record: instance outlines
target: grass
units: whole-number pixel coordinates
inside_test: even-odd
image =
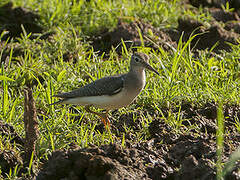
[[[123,114],[140,112],[142,129],[136,132],[125,126],[125,132],[119,137],[107,131],[100,132],[95,128],[100,123],[97,117],[86,112],[83,108],[70,105],[64,106],[51,106],[47,105],[57,100],[51,95],[61,92],[69,91],[102,77],[127,72],[131,50],[123,50],[121,58],[113,49],[107,58],[98,52],[94,52],[90,43],[86,41],[87,37],[106,28],[114,29],[118,21],[118,17],[129,22],[141,18],[157,27],[175,27],[178,18],[182,11],[179,5],[179,1],[167,1],[161,0],[144,2],[140,1],[95,1],[87,2],[82,0],[78,1],[73,0],[55,1],[42,0],[38,2],[31,0],[19,0],[14,2],[14,7],[21,6],[36,12],[40,17],[39,24],[44,27],[46,32],[55,32],[50,41],[37,38],[32,40],[26,32],[14,41],[9,39],[8,42],[11,47],[8,65],[2,63],[0,71],[1,94],[0,99],[1,105],[0,120],[12,124],[19,134],[24,138],[23,113],[23,89],[33,83],[33,95],[37,105],[40,136],[37,147],[37,162],[44,159],[56,149],[68,148],[72,142],[86,148],[90,144],[100,145],[118,141],[124,146],[125,142],[125,135],[131,132],[137,141],[142,141],[148,138],[147,126],[154,119],[143,107],[153,107],[159,112],[157,116],[162,117],[160,107],[179,107],[179,113],[169,113],[165,120],[177,130],[182,126],[181,107],[181,102],[189,102],[200,106],[210,101],[239,105],[240,87],[239,71],[240,73],[239,58],[240,46],[232,45],[233,52],[211,57],[209,51],[201,51],[199,57],[195,57],[189,49],[189,45],[194,36],[186,43],[180,41],[176,50],[169,52],[159,47],[158,51],[152,51],[148,48],[139,47],[139,51],[144,52],[152,57],[151,65],[160,72],[160,77],[151,72],[147,72],[147,84],[144,91],[140,95],[135,103],[126,108],[118,110],[112,117],[114,121]],[[64,60],[64,53],[70,53],[77,59],[76,63]],[[23,55],[16,57],[12,55],[16,43],[20,48]],[[19,171],[18,167],[7,174],[10,180],[16,177]],[[0,51],[0,58],[6,50],[7,46]],[[31,163],[28,168],[33,168]],[[236,125],[240,121],[236,119]]]
[[[217,178],[218,180],[222,179],[223,175],[222,161],[224,146],[224,135],[225,131],[224,124],[224,117],[223,106],[221,102],[219,102],[219,105],[217,113],[217,124],[218,128],[217,129],[216,135],[217,153],[217,160],[216,164],[217,174]]]

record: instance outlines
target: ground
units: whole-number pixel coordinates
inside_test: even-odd
[[[62,178],[75,179],[161,179],[214,179],[216,174],[212,161],[215,161],[216,155],[216,144],[215,139],[216,127],[216,106],[213,104],[207,104],[204,108],[200,109],[195,108],[188,104],[184,105],[184,115],[191,119],[185,124],[195,124],[201,127],[201,133],[193,131],[186,133],[180,133],[176,134],[169,125],[160,119],[154,120],[149,127],[150,136],[148,141],[140,143],[132,143],[130,135],[124,147],[117,143],[98,147],[94,146],[82,149],[76,146],[69,150],[60,150],[53,153],[49,160],[45,165],[42,171],[38,174],[37,179],[41,180],[48,179],[58,179]],[[240,107],[225,107],[225,115],[229,117],[226,127],[226,131],[230,134],[225,137],[224,152],[224,160],[240,145],[240,135],[236,131],[232,121],[234,116],[240,116]],[[232,172],[228,175],[226,179],[240,179],[238,170],[239,166],[236,166]],[[120,120],[121,123],[125,123],[129,126],[134,126],[138,130],[137,123],[132,123],[131,115]],[[119,124],[119,122],[114,123]]]
[[[168,116],[170,111],[174,113],[178,113],[179,107],[159,107],[164,114],[160,115],[150,107],[145,108],[151,116],[155,117],[146,129],[149,134],[147,139],[141,142],[135,140],[131,133],[125,135],[125,139],[124,144],[118,140],[123,138],[121,134],[125,132],[124,126],[129,127],[135,131],[139,131],[142,127],[140,114],[127,113],[119,117],[117,121],[111,120],[111,132],[113,135],[114,143],[106,144],[99,146],[93,145],[83,148],[73,142],[70,149],[58,149],[48,156],[48,160],[42,160],[42,165],[33,175],[37,180],[70,179],[68,180],[87,179],[181,179],[187,180],[198,179],[216,179],[216,168],[213,162],[216,162],[217,147],[216,143],[217,119],[218,104],[215,102],[207,102],[202,105],[194,105],[187,102],[181,104],[181,115],[186,121],[182,122],[183,126],[177,130],[178,132],[163,119]],[[191,43],[191,50],[195,56],[200,56],[199,50],[211,49],[216,44],[215,48],[211,50],[211,56],[216,56],[224,52],[231,52],[233,47],[229,44],[237,45],[240,32],[239,11],[228,12],[221,9],[220,5],[209,1],[202,1],[201,6],[208,7],[207,11],[212,15],[213,19],[209,25],[190,17],[180,17],[178,20],[178,26],[174,29],[169,28],[159,29],[140,19],[129,23],[119,19],[117,27],[110,31],[106,29],[87,38],[95,51],[105,52],[106,58],[112,47],[117,47],[116,52],[121,54],[123,46],[118,44],[123,40],[132,42],[126,43],[126,47],[129,48],[140,45],[142,40],[139,34],[139,28],[143,38],[145,46],[149,47],[157,51],[159,46],[168,52],[178,48],[178,44],[181,38],[183,42],[187,42],[189,38],[195,34],[198,34]],[[6,16],[0,18],[1,23],[5,23],[6,29],[11,32],[3,37],[0,46],[0,50],[8,37],[18,37],[21,31],[21,24],[25,24],[27,28],[26,32],[43,32],[42,28],[37,26],[35,22],[38,16],[22,8],[12,8],[11,2],[0,9]],[[240,134],[236,127],[235,119],[240,119],[240,105],[230,103],[223,106],[223,111],[225,119],[225,126],[224,149],[222,158],[223,162],[227,161],[232,153],[240,146]],[[0,151],[0,161],[1,171],[7,173],[18,164],[23,164],[23,157],[14,150],[10,149],[7,151]],[[24,139],[18,135],[12,126],[0,120],[0,134],[3,136],[11,136],[11,143],[16,142],[18,150],[24,146]],[[240,165],[238,161],[233,170],[226,175],[225,179],[240,179]],[[1,61],[7,64],[11,48],[9,45],[1,56]],[[68,52],[63,55],[64,61],[70,61],[75,58],[75,53]],[[20,47],[15,47],[13,52],[15,57],[24,53]],[[198,1],[187,1],[184,3],[190,3],[196,7],[200,6]],[[103,125],[99,125],[95,128],[100,132],[104,131]],[[51,39],[51,33],[47,33],[42,39]],[[199,128],[198,132],[193,128],[187,129],[190,126]],[[28,84],[29,87],[34,86],[35,81]],[[134,120],[133,115],[138,117]],[[19,20],[15,20],[17,16]]]

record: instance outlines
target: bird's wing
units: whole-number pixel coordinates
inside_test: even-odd
[[[95,96],[108,95],[112,95],[116,94],[122,90],[124,83],[125,75],[120,75],[122,76],[115,76],[105,77],[101,79],[99,79],[85,86],[78,89],[74,90],[70,92],[54,95],[54,97],[67,98],[81,97],[88,96]]]

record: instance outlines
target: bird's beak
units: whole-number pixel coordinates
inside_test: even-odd
[[[160,75],[157,70],[154,69],[150,64],[146,63],[145,64],[145,68],[146,68],[152,71],[158,75]]]

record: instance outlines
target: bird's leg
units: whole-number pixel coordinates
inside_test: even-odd
[[[108,118],[108,114],[109,110],[106,110],[105,117],[105,119],[107,122],[108,127],[110,128],[110,122]]]
[[[98,115],[103,123],[106,129],[108,125],[109,129],[110,127],[110,123],[108,117],[108,111],[107,109],[106,113],[99,113],[91,110],[90,107],[91,106],[86,106],[85,108],[87,112],[88,112]]]

